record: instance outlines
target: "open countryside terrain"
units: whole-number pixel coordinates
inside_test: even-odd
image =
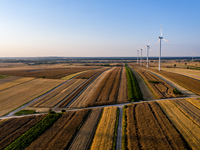
[[[2,117],[15,109],[24,105],[23,109],[40,111],[46,114],[34,114],[18,118],[0,117],[0,130],[4,131],[0,138],[0,143],[2,142],[4,146],[0,146],[0,149],[83,149],[120,149],[118,148],[127,149],[198,149],[200,146],[200,98],[183,97],[183,95],[177,95],[173,87],[153,74],[141,68],[132,68],[139,73],[139,74],[145,82],[145,86],[160,100],[148,101],[143,101],[142,89],[138,84],[137,79],[132,71],[131,65],[120,64],[119,66],[101,67],[88,68],[84,71],[85,67],[77,72],[70,71],[62,75],[51,75],[50,79],[46,79],[34,76],[14,76],[10,75],[0,79],[0,113]],[[165,71],[160,72],[150,68],[155,74],[160,74],[199,95],[198,90],[200,90],[197,80],[188,76]],[[192,82],[185,82],[178,78],[183,78]],[[49,70],[54,69],[50,68],[46,70],[49,74]],[[116,142],[121,138],[120,144]],[[83,66],[75,66],[80,69]],[[123,117],[121,114],[123,106]],[[123,122],[121,127],[119,122]],[[118,130],[122,128],[122,133]],[[194,81],[197,84],[193,85]]]

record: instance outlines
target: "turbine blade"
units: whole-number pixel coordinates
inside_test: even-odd
[[[143,49],[148,46],[145,46],[141,49]]]
[[[161,34],[161,38],[162,36],[162,25],[160,23]]]
[[[170,45],[170,42],[163,38],[163,40],[169,43]]]
[[[150,52],[152,52],[152,51],[149,47]]]
[[[155,46],[159,43],[160,39],[159,39]]]

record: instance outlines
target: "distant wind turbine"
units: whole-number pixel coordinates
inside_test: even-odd
[[[139,50],[137,50],[137,65],[139,62],[139,58],[138,60],[139,54]]]
[[[142,48],[140,46],[141,53],[140,62],[141,67],[142,65]]]
[[[149,50],[152,50],[150,48],[150,44],[151,40],[150,38],[149,44],[143,47],[143,48],[147,47],[147,69],[148,67],[148,60],[149,54]]]
[[[157,43],[156,42],[156,46],[159,42],[160,40],[160,46],[159,59],[159,70],[160,72],[161,62],[161,40],[163,40],[169,43],[170,43],[170,42],[163,38],[162,35],[162,27],[160,23],[161,32],[161,36],[159,36],[159,39]]]
[[[192,52],[192,62],[193,60],[194,52],[193,54]]]

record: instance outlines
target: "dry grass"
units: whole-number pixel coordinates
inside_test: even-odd
[[[50,90],[54,87],[57,86],[63,82],[63,80],[59,80],[41,79],[36,79],[30,81],[8,89],[4,90],[0,92],[1,97],[0,98],[0,116],[1,116],[22,105],[45,93]]]
[[[102,117],[98,126],[94,137],[93,142],[91,146],[91,150],[107,150],[112,149],[114,133],[116,118],[117,111],[117,107],[105,107],[103,111]]]
[[[0,84],[0,91],[4,90],[9,88],[23,83],[34,79],[35,78],[23,78],[15,80],[14,80],[6,83]]]
[[[79,129],[81,125],[84,121],[88,114],[89,110],[80,110],[82,111],[78,111],[74,112],[74,111],[64,113],[62,117],[60,118],[49,128],[40,136],[34,141],[30,144],[30,146],[25,149],[31,150],[42,149],[50,149],[54,150],[61,149],[68,149],[69,145],[70,145],[72,140],[76,133]]]
[[[69,149],[72,150],[77,150],[82,149],[80,150],[85,150],[89,149],[94,135],[99,121],[99,119],[101,115],[103,109],[99,108],[97,109],[92,109],[90,114],[85,122],[82,127],[77,134],[71,145]]]
[[[87,80],[85,79],[73,79],[63,84],[54,90],[42,97],[30,105],[28,106],[33,107],[52,107],[54,106],[61,101],[71,93],[79,86],[84,82]]]
[[[79,72],[66,76],[60,79],[67,80],[68,80],[76,76],[89,71],[91,70],[87,70],[85,71]]]
[[[169,100],[165,100],[161,101],[157,101],[157,102],[173,124],[181,134],[184,138],[188,144],[192,149],[199,149],[200,145],[200,127],[196,124],[184,114]]]
[[[185,98],[185,100],[186,100],[192,104],[199,109],[200,109],[200,99],[198,98]]]
[[[77,107],[84,107],[89,99],[95,91],[99,85],[108,73],[112,71],[113,69],[114,68],[110,69],[104,72],[91,83],[91,85],[89,85],[89,87],[76,99],[69,107],[73,108],[74,106],[74,108]]]

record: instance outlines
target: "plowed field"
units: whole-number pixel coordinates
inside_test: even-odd
[[[53,125],[53,126],[49,128],[40,136],[25,149],[29,149],[27,150],[45,149],[53,150],[60,149],[68,149],[74,137],[87,116],[89,111],[90,110],[82,110],[80,111],[72,112],[68,112],[64,113],[62,117],[57,120]]]
[[[120,82],[121,77],[121,73],[122,67],[117,67],[110,72],[109,72],[100,84],[91,97],[88,101],[86,105],[87,106],[101,105],[110,104],[116,103],[117,101],[118,94]]]
[[[127,148],[130,149],[181,149],[179,150],[187,149],[187,144],[183,141],[181,136],[176,130],[167,118],[160,108],[156,103],[157,102],[152,102],[148,103],[147,102],[143,103],[130,105],[129,104],[126,110],[127,122]]]
[[[35,116],[31,116],[19,118],[15,118],[9,119],[5,121],[0,124],[0,149],[4,149],[6,147],[16,139],[19,137],[28,130],[36,124],[46,116],[47,115],[39,115]]]

